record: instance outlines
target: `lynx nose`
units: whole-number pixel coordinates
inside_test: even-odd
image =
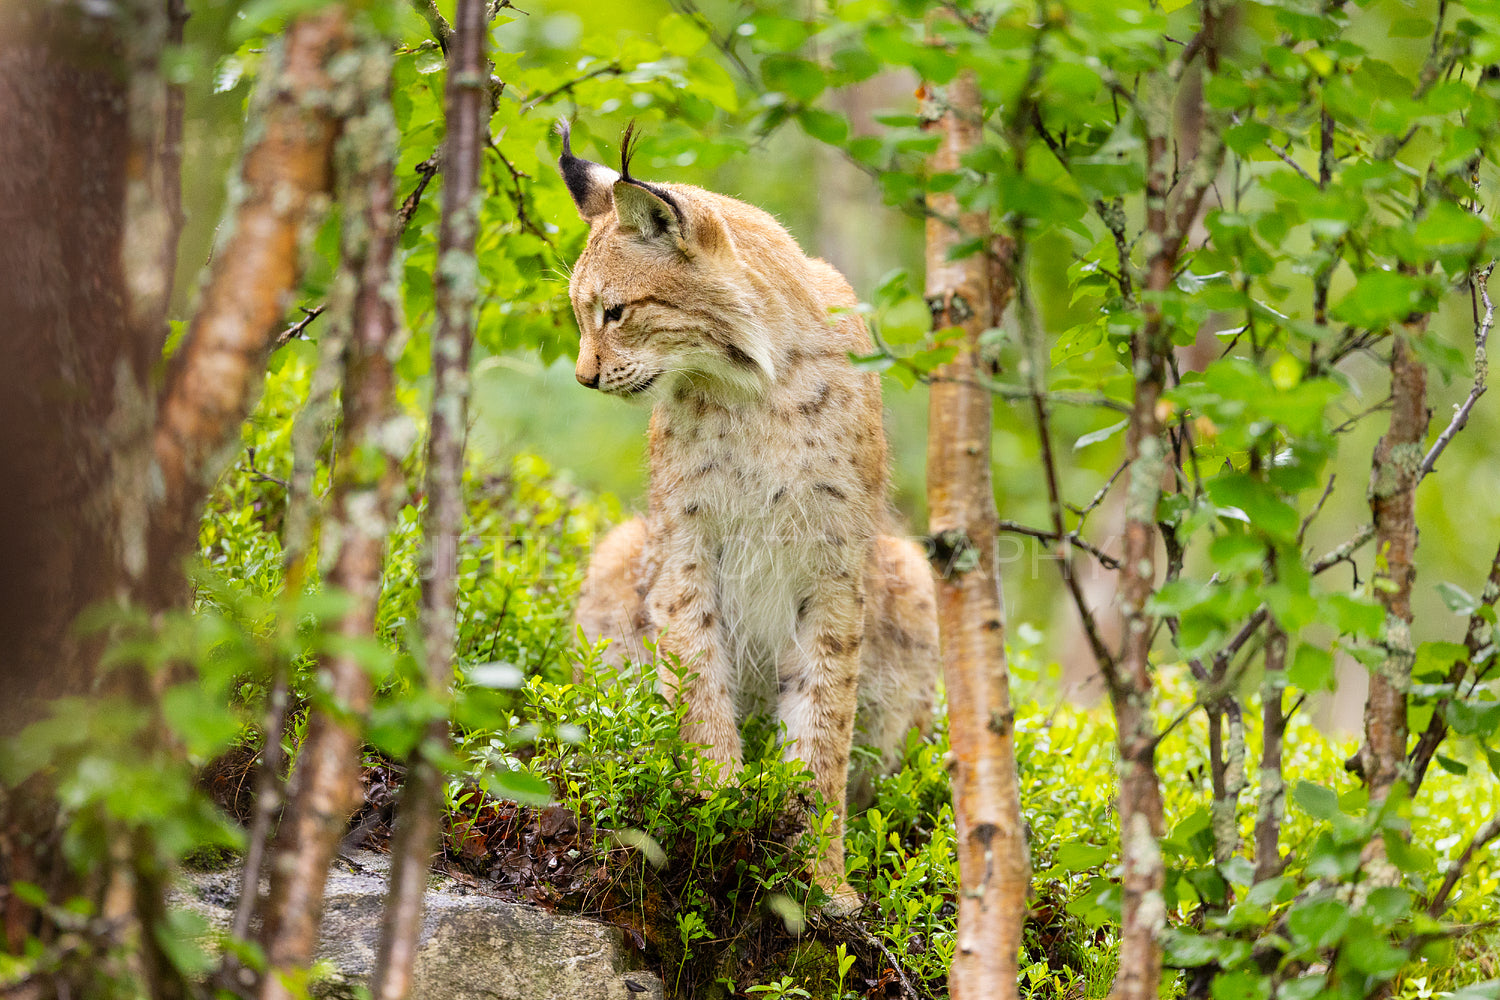
[[[586,374],[580,369],[575,372],[575,376],[578,382],[585,387],[593,389],[598,387],[599,379],[599,372],[597,368],[590,373]]]

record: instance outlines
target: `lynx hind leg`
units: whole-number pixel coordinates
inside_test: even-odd
[[[923,549],[909,540],[890,536],[879,536],[866,569],[866,617],[855,741],[877,753],[879,763],[872,767],[866,759],[850,778],[848,802],[853,809],[865,808],[872,800],[875,775],[893,772],[901,762],[908,733],[914,728],[925,734],[930,730],[940,663],[934,584]]]
[[[645,578],[644,553],[648,532],[644,519],[636,518],[617,526],[596,547],[585,576],[574,619],[591,643],[605,637],[612,640],[604,655],[605,662],[618,667],[626,661],[641,663],[649,659],[643,641],[653,636],[645,601],[648,584]]]

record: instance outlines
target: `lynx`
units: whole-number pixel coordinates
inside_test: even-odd
[[[838,908],[858,905],[845,879],[842,834],[847,794],[858,806],[870,795],[870,773],[848,774],[855,731],[888,769],[899,762],[908,731],[928,726],[939,656],[932,579],[920,547],[894,536],[887,504],[887,457],[878,374],[855,370],[848,356],[872,349],[850,285],[828,263],[807,257],[770,214],[737,200],[688,185],[648,183],[630,175],[631,129],[624,134],[619,171],[573,156],[565,124],[559,168],[589,230],[588,242],[572,273],[569,291],[581,334],[575,378],[587,388],[651,404],[649,513],[616,528],[599,545],[586,576],[576,620],[590,638],[609,637],[613,659],[643,661],[648,638],[692,672],[681,685],[658,671],[665,694],[686,699],[687,736],[732,769],[742,762],[737,720],[749,711],[772,707],[785,731],[785,754],[805,763],[825,801],[837,809],[835,836],[814,873]]]

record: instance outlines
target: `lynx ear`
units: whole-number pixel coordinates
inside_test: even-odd
[[[631,177],[630,162],[634,152],[634,121],[627,126],[621,142],[621,171],[613,186],[613,199],[621,229],[635,232],[648,241],[667,243],[687,252],[686,217],[676,199],[665,188]]]
[[[675,243],[684,242],[684,233],[674,205],[634,180],[620,179],[613,184],[613,197],[621,229],[637,231],[645,240]]]
[[[570,144],[570,127],[566,119],[558,123],[558,131],[562,138],[562,150],[559,160],[559,168],[572,197],[580,212],[581,216],[591,224],[600,217],[609,213],[614,206],[613,188],[620,175],[613,170],[601,164],[581,159],[573,155]]]

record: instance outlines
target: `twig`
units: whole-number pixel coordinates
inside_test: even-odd
[[[394,226],[398,235],[403,234],[433,177],[442,169],[443,151],[441,146],[414,169],[419,179],[413,190],[403,201],[397,212]]]
[[[1462,853],[1449,868],[1443,882],[1430,901],[1427,908],[1428,915],[1434,918],[1439,917],[1446,907],[1447,900],[1465,868],[1476,853],[1500,836],[1500,813],[1496,813],[1490,820],[1473,835]]]
[[[1315,561],[1309,568],[1311,575],[1318,575],[1342,562],[1352,561],[1352,554],[1375,536],[1374,524],[1363,525],[1356,534],[1337,547]]]
[[[1002,519],[997,524],[997,531],[1016,534],[1039,539],[1037,540],[1075,545],[1092,555],[1107,569],[1116,570],[1121,567],[1117,558],[1106,553],[1085,539],[1075,530],[1061,533],[1033,527],[1009,520]]]
[[[524,179],[530,179],[528,175],[518,169],[501,151],[496,141],[491,136],[488,140],[488,148],[500,161],[510,176],[511,188],[507,193],[517,211],[517,220],[525,230],[529,231],[549,247],[556,249],[550,237],[531,217],[526,206],[526,194],[520,182]]]
[[[1299,547],[1303,542],[1307,531],[1311,524],[1321,512],[1333,490],[1336,478],[1335,474],[1331,474],[1319,499],[1300,525],[1297,537]]]
[[[736,69],[752,87],[759,87],[760,80],[734,49],[731,36],[721,33],[709,18],[701,11],[693,0],[670,0],[671,5],[675,11],[691,19],[708,34],[713,45],[733,64]]]
[[[1457,433],[1465,427],[1476,402],[1487,391],[1487,339],[1494,322],[1494,306],[1488,293],[1487,284],[1494,267],[1494,261],[1470,275],[1471,298],[1477,293],[1484,303],[1484,313],[1475,326],[1475,372],[1473,385],[1467,397],[1457,409],[1448,425],[1441,433],[1423,459],[1418,476],[1419,481],[1431,472],[1437,460]]]
[[[1360,412],[1348,418],[1331,429],[1330,433],[1335,435],[1347,432],[1363,419],[1377,412],[1389,409],[1392,403],[1392,397],[1388,395],[1383,399]]]
[[[523,105],[519,113],[524,115],[561,94],[570,92],[577,86],[587,81],[606,75],[617,76],[623,73],[624,69],[617,61],[613,61],[560,85],[534,98],[528,99]]]
[[[291,325],[278,336],[274,344],[274,349],[279,349],[292,339],[303,336],[310,324],[325,311],[325,305],[320,305],[313,308],[299,307],[304,314],[302,319]]]
[[[254,480],[273,483],[287,490],[291,488],[288,481],[274,476],[258,468],[255,463],[257,448],[247,448],[247,466],[250,477]]]
[[[1079,517],[1081,523],[1084,518],[1101,504],[1112,487],[1128,467],[1128,463],[1122,462],[1111,475],[1104,485],[1096,493],[1087,505],[1081,508],[1068,504],[1067,506],[1070,511]]]
[[[852,921],[841,921],[848,927],[855,930],[863,936],[867,944],[873,944],[890,964],[890,968],[897,974],[907,997],[917,998],[931,995],[917,991],[907,977],[903,965],[890,951],[880,939],[861,925]]]
[[[1315,179],[1282,148],[1278,146],[1268,137],[1263,140],[1263,145],[1274,153],[1285,163],[1304,179],[1312,183],[1316,183]]]
[[[1447,709],[1458,693],[1458,687],[1481,656],[1492,644],[1490,623],[1483,612],[1500,600],[1500,548],[1496,548],[1479,605],[1470,613],[1465,636],[1465,657],[1452,665],[1443,681],[1453,692],[1438,699],[1427,725],[1409,753],[1410,788],[1413,796],[1418,792],[1433,757],[1448,733]],[[1484,670],[1476,670],[1474,680],[1476,684]],[[1491,648],[1489,666],[1496,662]]]
[[[449,49],[453,33],[452,27],[440,10],[434,0],[410,0],[411,7],[426,20],[433,35],[445,56]]]

